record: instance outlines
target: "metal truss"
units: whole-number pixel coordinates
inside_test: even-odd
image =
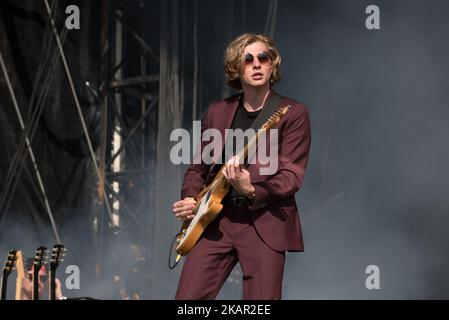
[[[102,28],[102,43],[101,72],[98,98],[101,110],[101,135],[99,153],[99,165],[102,178],[99,182],[104,184],[105,193],[98,192],[98,198],[100,205],[108,201],[112,209],[112,219],[106,219],[105,205],[101,207],[94,220],[97,230],[97,238],[100,249],[105,247],[115,235],[126,235],[137,243],[151,240],[152,225],[149,215],[153,201],[153,177],[155,169],[154,145],[155,147],[159,78],[158,72],[159,63],[157,55],[146,41],[148,35],[146,29],[145,16],[148,9],[143,2],[115,1],[104,1]]]

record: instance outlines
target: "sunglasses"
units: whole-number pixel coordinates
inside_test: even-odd
[[[264,51],[262,52],[260,52],[257,56],[258,61],[263,65],[269,65],[271,62],[270,56],[268,52]],[[254,61],[255,57],[250,53],[246,53],[244,56],[244,61],[245,65],[252,65]]]

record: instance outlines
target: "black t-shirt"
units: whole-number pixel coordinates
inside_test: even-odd
[[[242,102],[240,101],[239,105],[234,118],[231,129],[241,129],[244,131],[251,127],[252,124],[257,117],[260,113],[262,109],[260,109],[256,111],[249,111],[244,107]]]
[[[240,129],[244,132],[251,127],[251,126],[260,113],[261,109],[256,111],[248,112],[241,101],[240,102],[235,115],[231,126],[231,130]],[[235,155],[242,150],[236,150],[237,144],[236,138],[234,135],[233,140],[233,155]],[[225,150],[223,150],[222,163],[225,164]],[[243,146],[248,143],[247,137],[243,142]],[[260,128],[255,128],[256,132]]]

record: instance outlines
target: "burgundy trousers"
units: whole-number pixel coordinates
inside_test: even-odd
[[[200,239],[185,260],[176,295],[176,299],[215,299],[219,291],[235,265],[239,261],[243,274],[243,299],[247,300],[282,299],[282,282],[285,259],[285,252],[279,252],[272,249],[259,237],[254,227],[247,207],[232,207],[225,205],[217,218],[208,226]]]

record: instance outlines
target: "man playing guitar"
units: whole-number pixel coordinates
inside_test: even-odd
[[[281,105],[290,105],[291,109],[277,125],[278,135],[277,172],[271,175],[262,175],[260,170],[263,165],[257,161],[242,168],[244,160],[234,156],[229,159],[221,169],[223,174],[231,185],[231,189],[222,201],[223,207],[218,217],[209,224],[202,235],[185,260],[175,299],[214,299],[236,263],[240,263],[243,274],[243,299],[280,299],[282,295],[282,282],[286,251],[303,251],[304,247],[295,195],[301,186],[308,159],[311,137],[308,111],[304,105],[290,98],[281,97]],[[232,41],[228,46],[225,53],[225,72],[229,86],[242,92],[238,95],[212,103],[202,120],[202,132],[209,128],[217,128],[222,134],[226,128],[247,130],[273,96],[280,96],[272,90],[272,86],[280,79],[279,67],[281,60],[278,50],[271,39],[263,35],[243,34]],[[193,219],[198,194],[215,173],[211,165],[203,163],[190,165],[185,174],[181,194],[181,200],[173,203],[173,212],[179,220]]]

